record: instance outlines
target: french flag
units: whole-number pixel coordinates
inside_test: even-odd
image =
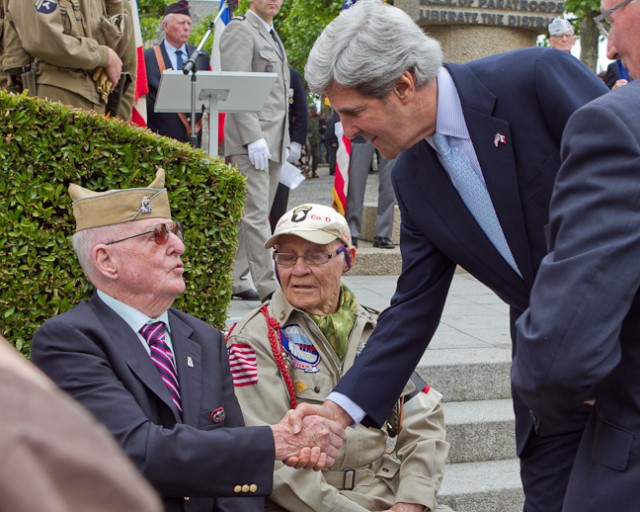
[[[138,11],[137,0],[130,0],[135,41],[137,52],[137,70],[135,83],[134,102],[132,113],[132,122],[139,126],[147,126],[147,120],[146,96],[149,91],[144,56],[144,52]]]

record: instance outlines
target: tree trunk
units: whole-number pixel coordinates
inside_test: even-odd
[[[581,50],[580,59],[583,62],[595,72],[597,73],[598,49],[600,37],[598,29],[593,20],[593,17],[598,15],[600,11],[593,11],[585,13],[586,14],[580,23],[580,38]]]

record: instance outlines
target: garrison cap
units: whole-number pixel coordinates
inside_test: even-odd
[[[165,7],[164,16],[166,16],[173,13],[182,14],[190,16],[189,8],[189,4],[188,0],[180,0]]]
[[[94,192],[74,184],[69,185],[69,193],[73,201],[73,212],[76,222],[76,231],[150,218],[171,218],[170,207],[166,187],[164,189],[165,171],[159,167],[154,181],[146,188],[117,189],[100,192]]]
[[[569,32],[573,34],[574,30],[572,26],[569,21],[563,18],[555,18],[549,25],[548,29],[550,36],[556,36],[560,34],[564,34]]]

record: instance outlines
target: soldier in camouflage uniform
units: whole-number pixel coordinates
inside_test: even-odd
[[[331,207],[309,204],[296,207],[283,215],[265,246],[275,248],[274,258],[280,285],[271,300],[249,314],[230,330],[227,341],[235,389],[247,425],[264,425],[272,422],[300,403],[321,404],[363,349],[376,324],[376,313],[359,305],[354,295],[340,280],[354,262],[356,254],[346,220]],[[344,512],[363,512],[375,510],[389,510],[406,512],[451,511],[435,502],[448,452],[440,394],[414,374],[392,415],[383,429],[368,428],[361,425],[347,429],[347,439],[334,466],[322,472],[298,471],[276,461],[273,493],[264,510],[306,512],[333,510]]]

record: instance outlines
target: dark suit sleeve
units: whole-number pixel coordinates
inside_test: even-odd
[[[70,312],[46,322],[34,336],[32,347],[32,360],[62,388],[88,408],[111,432],[141,472],[164,497],[213,497],[238,496],[232,491],[238,483],[256,483],[259,489],[254,495],[267,495],[271,492],[274,455],[273,436],[269,427],[241,427],[242,417],[235,399],[227,362],[222,358],[226,353],[223,341],[215,329],[205,330],[198,326],[193,329],[202,346],[202,364],[206,371],[195,385],[217,393],[224,387],[222,400],[230,415],[229,428],[220,427],[209,419],[210,409],[197,410],[198,419],[193,426],[166,419],[169,410],[143,382],[139,369],[134,370],[130,356],[147,355],[130,328],[121,330],[121,340],[115,341],[108,336],[106,324],[120,322],[112,317],[100,318],[85,303]],[[152,365],[142,369],[156,370]],[[123,351],[132,351],[125,357]]]
[[[290,121],[289,125],[290,141],[305,145],[308,126],[308,112],[306,100],[306,94],[302,77],[298,71],[290,67],[290,84],[293,91],[293,102],[290,106],[289,111]]]
[[[640,87],[626,90],[628,86],[607,95],[578,111],[570,120],[566,128],[562,151],[563,160],[551,204],[551,251],[543,260],[532,291],[530,307],[517,323],[517,351],[512,370],[512,380],[517,393],[532,411],[538,431],[542,434],[559,433],[572,414],[621,361],[620,335],[625,333],[625,321],[638,312],[631,308],[640,283],[640,181],[637,176],[640,165],[640,124],[636,115],[640,108]],[[629,382],[635,380],[638,375],[628,375]]]
[[[405,177],[407,168],[418,164],[406,153],[402,153],[398,158],[392,172],[393,181],[401,213],[401,237],[402,271],[390,306],[380,315],[377,326],[366,347],[353,366],[344,376],[334,390],[346,395],[367,413],[363,424],[381,427],[410,377],[431,339],[438,325],[456,265],[429,242],[412,220],[412,214],[421,215],[420,205],[407,205],[404,199],[405,187],[415,188],[416,184]]]

